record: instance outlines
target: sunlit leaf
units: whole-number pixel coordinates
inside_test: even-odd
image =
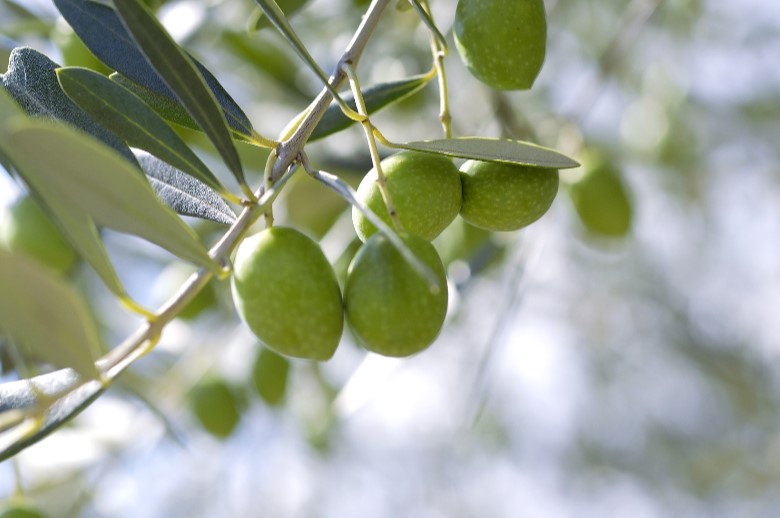
[[[140,164],[147,176],[158,197],[179,214],[205,219],[224,224],[231,224],[236,220],[235,215],[230,208],[220,196],[208,186],[153,156],[145,153],[139,153],[137,157]]]
[[[0,332],[11,339],[23,352],[59,368],[70,367],[86,378],[96,379],[100,376],[94,364],[100,354],[101,347],[97,329],[84,301],[63,279],[44,266],[22,254],[16,254],[0,249],[0,284],[3,288],[4,296],[0,298]]]
[[[227,193],[226,189],[198,157],[168,125],[162,118],[131,92],[102,75],[87,69],[70,67],[59,69],[57,73],[61,85],[66,94],[84,110],[103,125],[121,136],[131,146],[145,150],[204,183],[220,193]]]
[[[26,178],[23,172],[18,171],[29,187],[41,201],[52,215],[60,228],[82,258],[92,266],[110,290],[120,296],[124,296],[125,292],[110,261],[93,221],[78,206],[71,206],[63,202],[58,193],[48,189],[38,190],[35,183],[35,178]],[[10,121],[12,116],[24,118],[25,114],[8,93],[0,88],[0,133],[5,127],[4,121]],[[0,156],[9,167],[13,165],[9,157],[3,157],[5,145],[0,140]]]
[[[96,380],[83,380],[73,369],[64,369],[32,378],[0,384],[0,412],[30,411],[44,404],[43,399],[55,399],[46,409],[41,421],[32,423],[33,425],[11,437],[16,430],[5,431],[0,436],[0,462],[4,461],[30,445],[39,441],[74,417],[102,394],[106,387],[104,383]],[[25,424],[21,424],[16,428],[23,428]]]
[[[392,147],[433,153],[467,159],[486,161],[512,163],[523,165],[555,169],[561,169],[577,167],[579,163],[554,150],[526,142],[509,140],[475,137],[464,137],[449,139],[411,142],[400,144],[393,143]]]
[[[108,66],[135,82],[174,102],[178,102],[172,90],[155,71],[144,56],[114,10],[104,5],[88,0],[54,0],[55,5],[62,15],[95,56]],[[241,109],[213,75],[201,63],[190,57],[223,109],[228,123],[233,130],[247,137],[251,137],[254,132],[250,121]]]
[[[130,33],[149,62],[164,80],[213,143],[228,167],[242,186],[246,185],[242,166],[223,113],[214,95],[188,55],[179,47],[151,12],[136,0],[115,0],[114,3],[123,23]]]
[[[373,114],[389,104],[399,101],[419,91],[430,81],[430,76],[420,75],[401,80],[373,85],[362,90],[363,97],[369,114]],[[324,115],[310,136],[310,141],[322,138],[347,128],[352,125],[355,121],[346,116],[338,105],[331,105],[326,111]],[[342,97],[353,110],[358,110],[353,96],[349,94]]]
[[[20,47],[13,50],[10,58],[8,72],[2,77],[3,85],[26,113],[32,116],[54,119],[68,123],[93,136],[110,146],[131,162],[136,161],[128,146],[116,135],[100,125],[70,100],[60,88],[55,71],[60,66],[41,53],[31,48]]]
[[[184,259],[219,271],[219,266],[211,259],[193,231],[170,209],[162,205],[140,170],[122,160],[111,150],[93,139],[63,126],[40,123],[32,120],[15,121],[3,132],[2,137],[8,144],[5,149],[17,170],[40,192],[56,193],[64,204],[80,208],[99,225],[139,236],[157,244]],[[47,153],[41,153],[39,149],[46,149]]]

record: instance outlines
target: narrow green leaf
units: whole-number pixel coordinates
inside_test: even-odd
[[[180,170],[189,174],[223,195],[231,195],[208,168],[170,127],[166,122],[134,94],[100,74],[84,68],[69,67],[58,69],[57,74],[61,86],[67,95],[86,112],[104,126],[120,136],[131,146],[145,150]]]
[[[56,367],[71,367],[87,379],[99,379],[99,373],[94,363],[100,355],[101,345],[96,326],[82,298],[61,278],[45,267],[27,257],[0,249],[0,283],[6,296],[0,297],[0,332],[7,336],[26,353]]]
[[[459,138],[411,142],[400,144],[388,144],[392,147],[432,153],[461,158],[493,162],[501,162],[555,169],[562,169],[578,167],[578,163],[572,159],[554,150],[526,142],[500,139],[477,137],[464,137]]]
[[[106,385],[98,380],[84,381],[73,369],[64,369],[31,378],[0,384],[0,412],[31,411],[42,405],[42,399],[58,398],[46,410],[41,417],[41,421],[35,423],[30,434],[24,429],[14,440],[6,441],[6,434],[15,433],[15,429],[4,433],[0,442],[0,462],[5,461],[28,446],[36,443],[67,422],[84,409],[105,391]],[[22,422],[17,429],[27,423]]]
[[[180,48],[150,11],[136,0],[114,0],[115,6],[125,26],[131,34],[148,61],[167,84],[213,143],[228,167],[242,186],[246,186],[243,169],[223,112],[213,93],[208,87],[203,77],[187,54]]]
[[[28,186],[43,203],[54,218],[63,232],[82,258],[90,264],[110,290],[120,297],[125,296],[126,292],[119,279],[114,269],[93,221],[77,206],[72,206],[64,203],[57,192],[47,189],[45,183],[40,184],[36,176],[28,177],[23,172],[14,167]],[[2,133],[11,117],[17,116],[26,121],[26,116],[21,109],[5,90],[0,87],[0,133]],[[14,166],[7,154],[3,140],[0,140],[0,156],[9,164]]]
[[[319,66],[310,54],[288,21],[284,13],[274,0],[255,0],[268,19],[281,33],[299,56],[317,76],[335,99],[340,99],[340,94],[329,84],[329,78]]]
[[[373,85],[362,90],[363,96],[369,115],[392,103],[397,102],[419,91],[430,81],[431,77],[426,75],[418,75],[401,80]],[[310,136],[310,141],[320,139],[347,128],[355,122],[344,114],[338,105],[330,105],[324,115]],[[350,94],[343,97],[345,101],[353,110],[357,110],[355,98]]]
[[[32,178],[38,190],[56,194],[63,204],[78,207],[99,225],[141,237],[155,243],[181,258],[217,271],[221,268],[212,260],[194,232],[170,209],[161,204],[151,187],[139,170],[118,157],[113,151],[97,141],[67,127],[30,121],[13,121],[1,136],[9,144],[4,148],[19,172],[27,179]]]

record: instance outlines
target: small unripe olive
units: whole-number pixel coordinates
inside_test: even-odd
[[[15,201],[0,214],[0,245],[12,251],[23,253],[33,258],[60,273],[66,273],[74,266],[78,258],[74,249],[65,239],[59,230],[31,196],[22,196]]]
[[[467,161],[461,168],[461,177],[463,184],[463,202],[461,213],[463,219],[475,226],[493,231],[510,231],[519,229],[528,225],[539,219],[550,207],[558,191],[559,177],[557,170],[503,163],[472,161]]]
[[[264,402],[270,406],[275,406],[279,405],[283,402],[287,389],[287,383],[290,365],[289,361],[285,358],[275,353],[269,349],[265,347],[261,348],[253,366],[252,373],[252,381],[259,395]]]
[[[0,518],[45,518],[46,515],[40,510],[30,504],[26,503],[13,503],[7,507],[0,511]]]
[[[629,233],[632,224],[633,214],[631,202],[626,188],[616,165],[600,154],[592,152],[583,160],[585,171],[584,176],[578,181],[570,186],[569,193],[577,213],[585,228],[592,233],[608,237],[622,237]]]
[[[240,419],[239,401],[230,387],[222,379],[210,379],[200,383],[193,388],[190,394],[190,405],[193,413],[206,431],[219,438],[226,438],[233,432]]]
[[[432,244],[416,235],[402,235],[403,240],[415,256],[432,270],[437,280],[437,290],[432,291],[428,281],[418,273],[383,234],[374,234],[359,250],[349,268],[345,289],[345,299],[347,322],[361,344],[369,350],[386,356],[403,357],[419,352],[429,346],[439,334],[446,315],[448,295],[444,267]]]
[[[324,361],[330,358],[337,348],[343,329],[343,309],[340,289],[333,269],[316,242],[294,229],[274,226],[246,239],[239,246],[235,259],[231,286],[234,301],[240,316],[258,338],[271,348],[283,355]]]
[[[446,157],[439,155],[409,151],[402,151],[382,160],[381,166],[387,181],[387,187],[400,222],[405,232],[431,240],[440,234],[453,220],[457,215],[461,204],[461,187],[456,166]],[[385,222],[392,227],[391,220],[379,187],[376,170],[372,169],[362,180],[357,192],[358,198],[362,201]],[[365,241],[378,230],[365,217],[361,212],[354,208],[352,214],[354,227],[361,240]]]
[[[512,90],[531,88],[544,62],[546,45],[546,17],[543,0],[459,0],[453,28],[456,46],[464,64],[477,79],[494,88]]]

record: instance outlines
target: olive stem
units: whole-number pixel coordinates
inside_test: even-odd
[[[419,276],[428,283],[430,291],[435,294],[441,289],[435,274],[427,265],[417,258],[396,232],[363,203],[357,197],[355,192],[351,187],[336,176],[329,173],[312,169],[305,154],[301,153],[301,162],[307,173],[314,178],[333,190],[363,214],[377,229],[381,233],[387,237],[390,242]]]
[[[440,106],[439,119],[441,123],[445,138],[452,138],[452,118],[449,106],[449,99],[447,79],[444,64],[444,59],[447,54],[447,49],[439,38],[437,33],[429,28],[430,36],[430,45],[437,77],[440,97]],[[420,1],[421,7],[427,12],[432,22],[433,21],[431,12],[427,0]]]
[[[381,161],[373,131],[374,127],[370,121],[367,109],[354,67],[348,63],[344,63],[342,68],[348,78],[359,113],[362,117],[360,123],[366,136],[374,169],[377,175],[377,182],[388,214],[396,229],[400,231],[404,230],[396,210],[387,184],[387,180],[381,166]]]

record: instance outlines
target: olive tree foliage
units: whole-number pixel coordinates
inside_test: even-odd
[[[453,137],[444,61],[449,46],[425,1],[397,2],[376,0],[367,5],[352,37],[326,74],[274,0],[257,0],[257,26],[268,22],[278,30],[300,65],[287,64],[315,77],[322,90],[274,138],[263,135],[214,74],[171,36],[150,7],[137,0],[55,0],[54,5],[75,34],[73,44],[84,45],[97,60],[95,70],[84,66],[62,66],[34,47],[13,47],[0,92],[3,134],[0,156],[8,170],[43,208],[81,258],[123,306],[142,317],[144,323],[113,347],[105,343],[83,297],[62,279],[15,252],[2,252],[3,292],[16,294],[0,305],[0,327],[19,372],[34,373],[38,364],[62,369],[2,385],[4,459],[50,433],[101,395],[128,366],[152,350],[167,326],[213,278],[231,277],[230,256],[259,217],[272,226],[274,201],[295,174],[307,174],[367,215],[411,266],[411,275],[431,279],[433,274],[396,233],[401,230],[380,166],[379,147],[552,170],[577,166],[576,162],[553,150],[520,141],[469,135]],[[198,268],[159,308],[148,308],[127,291],[100,234],[107,229],[140,237]],[[387,12],[397,7],[407,10],[409,18],[418,19],[429,32],[431,54],[429,71],[362,88],[358,64]],[[363,127],[366,145],[395,230],[360,203],[350,185],[307,157],[307,143],[331,136],[355,123]],[[438,83],[442,139],[436,133],[423,140],[391,141],[370,118],[377,110],[412,96],[428,83]],[[482,48],[482,36],[466,24],[458,46],[473,46],[468,65],[504,76],[513,72],[495,64],[493,57],[514,56],[525,48]],[[521,87],[530,87],[543,59],[546,27],[541,3],[533,2],[537,10],[528,25],[535,30],[536,45],[528,51],[539,57]],[[251,183],[238,148],[249,146],[267,150],[263,178]],[[208,166],[179,134],[188,129],[201,133],[222,163]],[[207,220],[225,226],[216,242],[209,245],[179,215]],[[478,29],[497,13],[489,12],[471,23]],[[259,304],[282,307],[285,302],[276,296]],[[459,8],[458,22],[476,16]],[[263,272],[262,280],[273,283],[276,272]],[[422,346],[431,342],[441,324],[435,323],[431,335]],[[267,319],[267,325],[276,325],[283,316]],[[296,317],[302,327],[309,316],[303,314]],[[447,289],[440,281],[435,289]]]

